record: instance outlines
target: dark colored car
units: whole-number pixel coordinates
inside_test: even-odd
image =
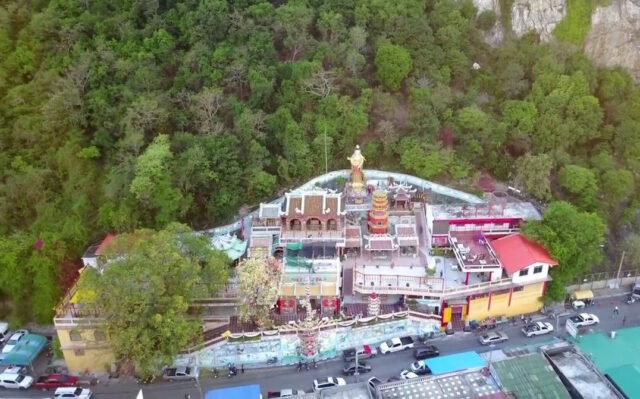
[[[343,369],[343,373],[346,375],[354,375],[356,371],[356,364],[357,363],[353,362],[349,364]],[[357,369],[359,373],[365,373],[370,372],[372,368],[367,364],[362,362],[358,362]]]
[[[390,377],[387,381],[388,382],[403,381],[403,379],[399,376],[394,376]]]
[[[51,374],[39,377],[33,385],[38,389],[45,390],[54,389],[62,387],[72,387],[76,386],[77,382],[77,377],[64,374]]]
[[[413,354],[415,359],[420,360],[422,360],[439,356],[439,352],[438,348],[432,345],[425,345],[427,346],[422,346],[415,348]]]

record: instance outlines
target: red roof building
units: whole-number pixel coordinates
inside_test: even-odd
[[[558,266],[557,261],[553,259],[545,248],[538,243],[527,238],[520,233],[516,233],[508,236],[491,241],[490,245],[499,259],[505,271],[510,275],[535,264],[545,264],[549,266]]]

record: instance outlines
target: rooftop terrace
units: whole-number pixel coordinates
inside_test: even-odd
[[[493,202],[495,203],[469,204],[439,204],[430,206],[431,212],[435,220],[449,220],[465,218],[473,219],[476,218],[497,218],[501,217],[508,218],[519,218],[527,220],[541,220],[542,218],[540,214],[530,202],[507,202],[501,203]]]
[[[601,333],[588,334],[583,336],[577,345],[596,365],[604,374],[608,375],[625,394],[630,398],[640,398],[640,345],[640,327],[635,327],[618,330],[615,339],[611,339],[608,335]]]
[[[449,237],[449,241],[458,262],[463,271],[497,271],[501,270],[501,266],[492,248],[490,247],[488,239],[479,231],[451,231]]]
[[[377,386],[382,399],[401,399],[405,398],[420,399],[452,399],[475,398],[505,398],[491,376],[485,376],[480,371],[447,374],[437,377],[426,377],[409,380],[388,383]]]

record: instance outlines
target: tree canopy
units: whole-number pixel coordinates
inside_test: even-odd
[[[482,172],[524,190],[525,195],[545,200],[564,199],[607,220],[611,239],[622,239],[629,231],[638,233],[637,200],[640,156],[640,89],[624,70],[597,68],[574,46],[561,42],[541,43],[533,33],[519,38],[507,32],[502,44],[494,48],[483,42],[484,32],[495,18],[490,12],[478,16],[471,1],[294,0],[273,2],[262,0],[142,0],[130,1],[6,0],[0,7],[0,248],[0,299],[9,301],[14,322],[49,320],[61,293],[67,289],[84,250],[109,232],[131,232],[141,228],[162,229],[175,220],[200,230],[227,222],[245,205],[250,207],[325,170],[325,148],[329,170],[345,168],[345,158],[359,143],[372,168],[406,171],[472,192]],[[585,15],[573,1],[567,22],[557,28],[558,37],[578,44],[584,34],[584,26],[573,32]]]
[[[195,236],[185,225],[171,224],[164,230],[157,231],[144,229],[118,236],[107,248],[101,268],[102,274],[90,269],[84,272],[80,284],[80,289],[95,291],[93,305],[100,316],[105,318],[108,337],[116,358],[135,363],[138,374],[145,376],[157,374],[164,365],[172,363],[176,355],[189,344],[196,342],[202,329],[200,319],[191,317],[188,313],[190,303],[197,298],[210,297],[227,282],[228,274],[228,265],[230,261],[225,254],[211,249],[207,236]]]

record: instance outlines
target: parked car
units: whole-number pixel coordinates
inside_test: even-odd
[[[400,374],[401,379],[405,380],[410,379],[418,378],[419,376],[415,373],[411,371],[407,370],[403,370]]]
[[[358,360],[363,359],[374,358],[378,352],[376,348],[369,345],[364,345],[357,348],[350,348],[343,351],[343,358],[346,362],[350,362],[355,361],[356,355],[356,351],[358,356]]]
[[[77,377],[65,374],[50,374],[48,375],[39,377],[36,381],[34,385],[37,389],[46,390],[54,389],[62,387],[75,387],[77,383]]]
[[[543,335],[552,332],[554,329],[552,324],[548,322],[535,322],[537,323],[530,324],[522,328],[522,332],[528,337],[533,337],[539,335]]]
[[[391,377],[386,381],[389,382],[401,381],[404,379],[399,376],[393,376]]]
[[[54,393],[54,398],[58,399],[59,398],[84,399],[89,399],[93,396],[91,390],[85,388],[63,387],[55,389],[57,390]]]
[[[384,342],[380,346],[380,352],[383,354],[391,353],[412,348],[414,347],[414,342],[411,336],[407,336],[403,336],[405,337],[393,338]]]
[[[346,381],[342,378],[327,377],[326,379],[320,380],[314,380],[313,385],[313,391],[318,392],[325,389],[337,386],[342,386],[346,385]]]
[[[28,330],[19,330],[15,332],[14,332],[7,341],[5,345],[2,350],[2,353],[8,353],[22,340],[24,336],[28,334]]]
[[[18,373],[4,373],[0,375],[0,388],[11,389],[26,389],[30,387],[33,383],[33,377]]]
[[[168,381],[191,380],[196,380],[198,377],[198,371],[199,371],[197,366],[192,367],[186,366],[179,366],[181,367],[168,368],[164,369],[162,378]]]
[[[427,346],[422,346],[414,348],[413,354],[414,358],[418,360],[423,360],[425,359],[439,356],[439,350],[436,346],[432,345],[425,345]]]
[[[10,334],[9,328],[9,324],[6,322],[0,321],[0,344],[1,344],[7,340]]]
[[[418,375],[424,375],[431,374],[431,371],[424,361],[418,361],[411,364],[411,371]]]
[[[267,397],[268,399],[275,398],[287,398],[305,394],[305,392],[301,390],[291,389],[282,389],[284,390],[268,392]]]
[[[503,342],[508,340],[508,336],[505,333],[497,331],[499,332],[489,332],[484,334],[479,337],[479,341],[482,345],[486,345],[498,343]]]
[[[357,363],[353,362],[344,367],[343,372],[346,375],[354,375],[356,371],[356,370],[360,373],[366,373],[371,371],[371,366],[363,362],[358,362],[357,366],[356,364]]]
[[[22,366],[18,366],[10,365],[3,370],[2,373],[13,374],[24,374],[24,375],[28,374],[28,370],[26,367]]]
[[[581,327],[593,325],[599,323],[599,319],[596,315],[592,314],[585,313],[581,313],[577,315],[570,318],[571,322],[578,327]]]

